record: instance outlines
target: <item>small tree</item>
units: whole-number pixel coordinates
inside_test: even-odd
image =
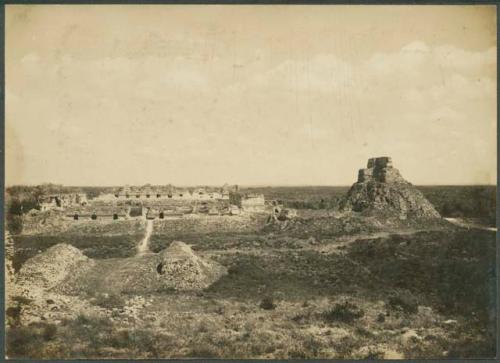
[[[242,195],[240,193],[236,192],[230,192],[229,195],[229,201],[231,205],[235,205],[241,208]]]

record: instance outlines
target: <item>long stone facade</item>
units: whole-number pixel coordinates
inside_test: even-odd
[[[191,216],[195,217],[204,215],[209,216],[238,215],[245,212],[252,213],[265,212],[266,203],[263,194],[240,194],[237,186],[207,187],[181,188],[170,185],[152,186],[148,184],[144,186],[126,186],[108,191],[88,200],[84,194],[64,195],[46,195],[41,211],[32,210],[27,217],[32,220],[46,216],[45,212],[51,211],[73,221],[88,220],[152,219],[166,219],[187,217]],[[240,203],[235,203],[231,195],[237,195]]]

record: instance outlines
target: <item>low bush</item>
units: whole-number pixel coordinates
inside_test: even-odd
[[[33,301],[23,296],[15,296],[11,299],[15,304],[15,306],[9,306],[6,310],[6,316],[10,325],[18,325],[20,322],[20,318],[23,305],[27,305],[31,303]]]
[[[361,336],[366,338],[370,338],[374,336],[372,332],[361,326],[357,327],[356,326],[355,333]]]
[[[120,331],[116,331],[113,335],[112,333],[107,340],[107,343],[112,347],[117,349],[130,347],[131,342],[131,334],[129,330],[118,330]]]
[[[332,309],[328,310],[323,313],[323,319],[328,322],[336,322],[351,323],[356,320],[364,316],[364,311],[356,305],[348,301],[341,303],[337,303]]]
[[[261,301],[259,307],[265,310],[272,310],[276,308],[276,304],[274,303],[274,299],[271,297],[264,297]]]
[[[304,324],[309,323],[309,322],[311,318],[311,313],[312,312],[308,311],[304,313],[299,313],[295,315],[292,317],[292,321],[293,321],[298,324]]]
[[[56,338],[57,330],[57,326],[45,323],[37,323],[29,326],[18,326],[8,329],[6,333],[6,354],[12,359],[20,359],[47,358],[47,347],[46,343]]]
[[[194,347],[191,351],[189,355],[190,358],[218,358],[219,354],[216,348],[211,346],[204,346],[202,347]]]
[[[418,310],[418,303],[417,299],[410,291],[406,290],[398,290],[389,296],[388,301],[388,305],[392,308],[398,310],[404,311],[406,313],[415,314]]]
[[[32,300],[23,296],[17,295],[19,296],[15,296],[11,299],[21,305],[26,305],[31,303],[32,301]]]
[[[18,325],[20,322],[21,307],[22,306],[18,305],[16,306],[12,306],[7,308],[6,311],[6,316],[10,325]]]
[[[124,307],[125,305],[125,300],[121,295],[111,293],[113,294],[98,294],[93,302],[93,304],[107,309],[111,309],[116,308],[120,309]]]
[[[8,214],[7,213],[6,224],[7,229],[11,234],[16,235],[21,233],[23,229],[23,220],[22,216],[16,215]]]
[[[44,326],[44,328],[42,332],[42,336],[45,341],[49,341],[54,339],[57,333],[57,326],[53,324],[48,324]]]
[[[493,336],[484,337],[483,335],[478,337],[470,337],[453,343],[449,348],[447,356],[448,359],[484,359],[491,358],[495,357],[496,350],[495,341],[495,337]]]
[[[23,327],[14,327],[7,330],[6,339],[6,354],[10,359],[15,358],[20,359],[33,357],[39,345],[42,344],[42,340],[38,333],[30,327],[21,326]]]

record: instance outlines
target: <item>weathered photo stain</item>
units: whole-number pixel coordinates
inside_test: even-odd
[[[151,359],[184,358],[260,359],[436,359],[495,358],[496,354],[496,256],[497,70],[496,6],[200,5],[7,5],[5,17],[6,134],[5,249],[6,356],[11,359]]]

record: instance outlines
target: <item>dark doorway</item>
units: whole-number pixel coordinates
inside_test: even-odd
[[[78,214],[74,214],[73,218],[74,220],[78,220],[79,218]]]
[[[163,269],[164,266],[163,263],[159,263],[161,264],[158,264],[156,268],[157,272],[157,273],[161,275],[165,273],[165,271]]]
[[[164,219],[164,214],[165,213],[161,212],[160,211],[159,216],[160,219]]]
[[[156,197],[159,198],[161,197],[161,194],[157,194]]]
[[[116,220],[118,219],[118,215],[116,214],[117,213],[113,214],[113,219]]]
[[[146,194],[146,198],[150,198],[150,194]]]
[[[97,218],[97,216],[95,213],[91,215],[91,219],[94,220],[98,219]]]

